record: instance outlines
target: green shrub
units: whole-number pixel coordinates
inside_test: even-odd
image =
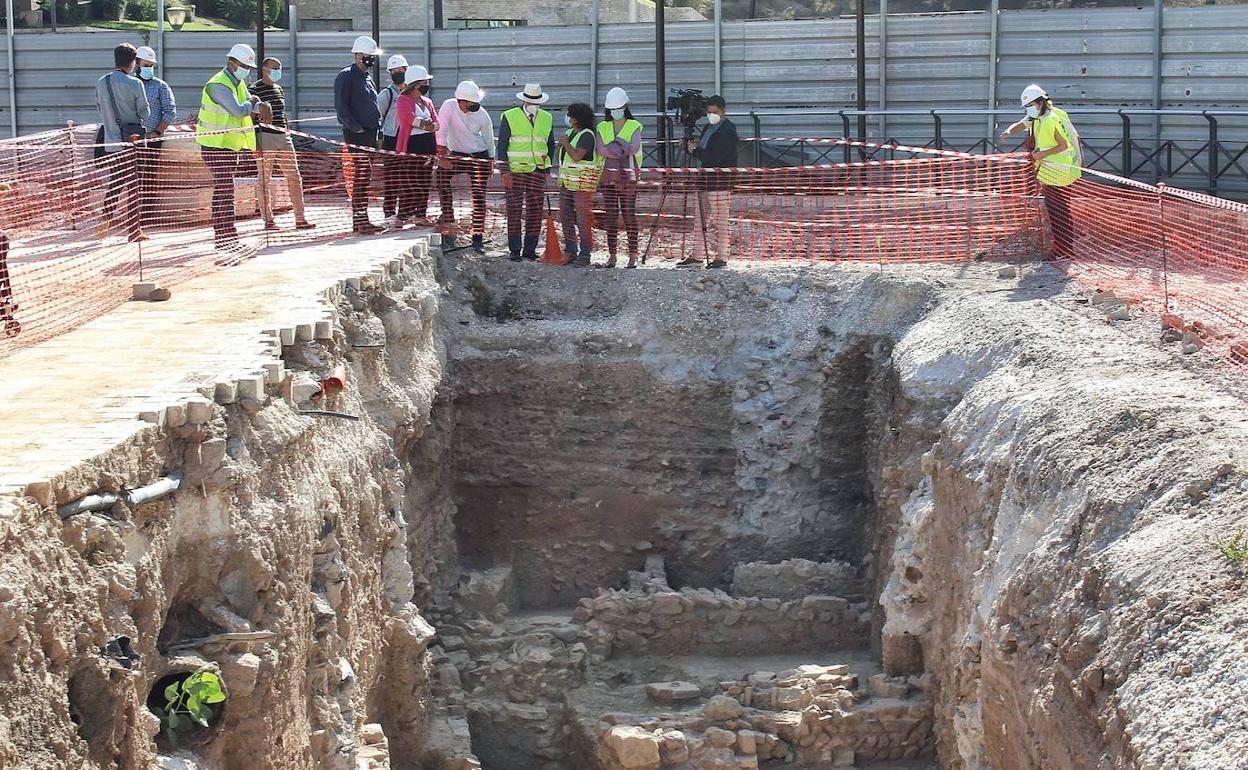
[[[1226,539],[1216,539],[1212,542],[1220,554],[1232,565],[1236,567],[1248,566],[1248,537],[1243,529]]]
[[[241,27],[248,27],[254,29],[257,6],[255,0],[216,0],[215,4],[217,11],[224,20]],[[265,20],[266,26],[275,24],[279,19],[283,9],[281,0],[265,0]]]
[[[176,746],[178,733],[196,727],[207,728],[216,714],[210,705],[224,702],[226,698],[219,677],[213,672],[201,669],[182,680],[173,682],[166,687],[163,694],[165,705],[160,711],[153,710],[160,719],[162,728],[171,745]]]
[[[157,21],[157,5],[155,0],[128,0],[126,5],[125,18],[134,21]]]

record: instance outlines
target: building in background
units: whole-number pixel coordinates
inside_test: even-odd
[[[442,0],[442,27],[452,29],[500,28],[524,26],[583,25],[591,23],[592,0],[567,0],[560,2],[545,0]],[[298,0],[299,27],[301,31],[351,31],[371,29],[371,0]],[[599,0],[599,21],[603,23],[653,22],[655,13],[653,0]],[[424,29],[424,2],[380,0],[380,21],[383,29]],[[666,17],[670,21],[697,21],[707,18],[694,7],[668,7]]]

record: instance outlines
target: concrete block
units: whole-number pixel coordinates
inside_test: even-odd
[[[422,259],[428,256],[429,252],[429,239],[424,239],[414,244],[411,253],[414,258]]]
[[[42,508],[47,508],[52,506],[55,501],[50,482],[46,481],[39,481],[30,483],[26,485],[23,492],[24,496],[34,499]]]
[[[259,400],[263,398],[264,392],[264,376],[254,374],[239,378],[237,382],[237,394],[239,399],[246,399]]]
[[[312,341],[314,338],[314,324],[300,324],[296,326],[296,340],[301,342]]]
[[[149,408],[140,410],[138,417],[139,420],[150,423],[159,427],[163,426],[165,416],[165,412],[163,408]]]
[[[158,282],[150,281],[137,282],[132,285],[132,299],[136,301],[147,301],[151,299],[152,292],[156,290],[159,286]]]
[[[214,399],[217,403],[225,405],[235,403],[238,397],[238,393],[237,384],[233,382],[219,382],[215,384],[214,393]]]
[[[186,402],[187,412],[187,421],[196,424],[208,422],[213,418],[214,414],[213,404],[206,399],[191,399]]]
[[[390,272],[396,275],[401,274],[404,268],[405,264],[403,259],[393,259],[389,261]]]
[[[279,333],[280,342],[282,346],[286,346],[293,345],[296,340],[296,329],[292,327],[281,329]]]
[[[285,370],[284,363],[278,361],[264,364],[265,376],[266,382],[271,385],[277,385],[281,383],[285,376]]]
[[[165,408],[164,422],[167,427],[179,427],[186,424],[187,420],[186,408],[184,404],[167,405]]]
[[[315,322],[313,335],[316,340],[330,340],[333,336],[333,323],[329,319]]]
[[[353,278],[347,278],[345,281],[345,285],[349,288],[355,291],[360,291],[362,287],[362,283],[360,278],[357,277]]]
[[[435,247],[440,247],[442,243],[442,235],[439,233],[430,233],[426,238],[426,242],[430,248]]]

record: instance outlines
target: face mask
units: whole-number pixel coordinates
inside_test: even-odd
[[[476,112],[481,109],[481,105],[478,103],[470,103],[468,110],[470,112]]]
[[[234,73],[241,79],[245,79],[249,76],[251,71],[250,68],[238,65]]]
[[[722,116],[716,113],[708,113],[707,118],[709,124],[714,125],[718,124],[722,120]]]
[[[427,94],[430,89],[430,84],[422,84],[417,86],[417,89],[422,95]]]
[[[403,85],[405,77],[405,73],[401,72],[391,72],[390,75],[393,83],[397,85]]]
[[[282,70],[278,69],[270,70],[269,76],[274,83],[280,81],[282,76]]]
[[[569,128],[573,128],[573,122],[571,116],[565,112],[564,118],[565,126]]]
[[[368,68],[372,68],[377,62],[377,56],[366,55],[362,57],[362,63]]]
[[[1033,106],[1028,106],[1026,109],[1026,114],[1028,118],[1035,119],[1040,116],[1040,111],[1039,107]]]
[[[140,67],[139,74],[140,77],[145,80],[151,80],[154,76],[154,67],[148,66]]]

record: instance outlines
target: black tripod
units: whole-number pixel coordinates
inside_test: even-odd
[[[689,163],[693,156],[687,147],[693,139],[695,122],[681,121],[684,128],[683,137],[672,157],[674,161],[678,156],[680,160],[679,169],[689,169]],[[658,209],[651,227],[646,246],[641,261],[645,265],[653,241],[661,220],[667,191],[668,183],[660,178],[660,193]],[[707,228],[705,216],[705,203],[700,190],[694,192],[697,196],[699,220],[704,255],[709,263],[709,254],[707,240]],[[682,174],[682,219],[688,219],[689,187],[691,174]]]

